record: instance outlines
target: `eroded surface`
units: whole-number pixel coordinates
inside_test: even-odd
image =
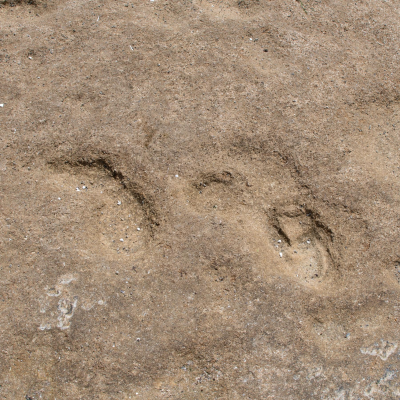
[[[38,1],[1,1],[0,98],[0,397],[7,399],[160,399],[394,399],[400,396],[399,314],[400,310],[399,191],[399,7],[395,1],[348,2],[225,0],[102,2]]]

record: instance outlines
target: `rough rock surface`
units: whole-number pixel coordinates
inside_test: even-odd
[[[395,0],[326,1],[312,0],[93,0],[0,1],[0,397],[6,399],[394,399],[400,398],[400,330],[400,179],[400,3]]]

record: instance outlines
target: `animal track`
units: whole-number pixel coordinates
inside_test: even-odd
[[[225,217],[235,226],[234,230],[243,234],[243,240],[247,242],[245,249],[259,259],[255,264],[262,265],[259,272],[263,274],[285,274],[307,286],[315,286],[323,282],[335,268],[335,260],[332,253],[334,235],[330,228],[324,224],[317,212],[304,206],[288,205],[280,199],[281,188],[291,193],[293,204],[301,204],[301,197],[298,190],[289,179],[281,182],[275,182],[261,176],[257,183],[251,184],[238,173],[226,170],[219,172],[215,171],[203,174],[191,185],[198,193],[188,192],[191,196],[191,203],[198,212],[212,212],[217,219]],[[274,206],[270,204],[279,204]],[[267,222],[265,217],[267,213]]]
[[[153,233],[154,228],[157,224],[156,216],[151,203],[138,185],[132,182],[103,159],[62,163],[54,161],[51,165],[51,174],[49,174],[49,180],[53,186],[58,186],[59,193],[58,202],[59,209],[54,212],[58,215],[58,235],[61,242],[75,239],[79,250],[89,256],[91,252],[96,253],[102,253],[106,257],[115,257],[115,253],[120,254],[130,254],[139,251]],[[86,215],[83,219],[77,216]]]
[[[241,189],[240,185],[244,183],[239,174],[229,171],[214,171],[207,173],[203,173],[192,183],[191,188],[187,193],[192,195],[192,201],[196,208],[200,210],[205,209],[217,209],[220,211],[227,211],[233,208],[238,208],[238,201]],[[193,196],[193,187],[197,192],[196,196]]]
[[[220,183],[225,185],[229,185],[233,182],[234,178],[232,173],[228,171],[224,171],[222,172],[215,172],[207,174],[203,174],[201,180],[201,182],[197,183],[198,182],[194,183],[194,185],[197,189],[201,190],[201,189],[205,188],[212,183]]]
[[[280,255],[285,258],[291,271],[291,274],[307,285],[313,285],[321,282],[329,273],[330,268],[335,264],[331,253],[330,246],[332,242],[333,235],[332,231],[321,222],[318,216],[314,211],[300,207],[293,206],[278,210],[273,210],[271,218],[271,222],[280,238],[281,245],[274,244],[281,250]]]

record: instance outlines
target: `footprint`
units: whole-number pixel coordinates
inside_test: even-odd
[[[200,175],[185,189],[188,202],[197,213],[208,215],[224,227],[224,236],[232,242],[236,240],[235,235],[240,237],[241,246],[237,251],[251,256],[254,260],[253,265],[254,272],[261,277],[285,275],[307,287],[318,288],[323,282],[330,282],[336,271],[333,241],[334,235],[332,231],[323,221],[320,215],[312,209],[303,206],[303,197],[295,183],[288,175],[277,181],[270,179],[273,172],[281,167],[277,164],[271,163],[271,173],[260,172],[258,179],[253,182],[248,182],[244,174],[231,170],[211,171]],[[282,198],[282,193],[290,194],[290,198]]]
[[[100,253],[105,258],[118,258],[118,254],[131,254],[140,250],[151,235],[156,224],[154,211],[140,187],[126,179],[121,172],[115,170],[109,163],[102,159],[96,159],[92,161],[82,161],[71,163],[67,163],[59,161],[52,162],[46,184],[52,186],[52,191],[58,191],[57,200],[53,206],[57,219],[52,219],[59,242],[75,242],[78,250],[82,256],[87,257]]]
[[[274,242],[275,247],[279,249],[280,255],[284,260],[286,272],[306,286],[314,286],[322,282],[329,274],[333,270],[334,262],[330,248],[332,243],[333,234],[331,230],[321,222],[320,218],[314,211],[298,206],[291,206],[279,210],[275,209],[272,213],[271,221],[279,239]]]
[[[222,170],[224,171],[214,171],[202,174],[186,189],[186,195],[191,198],[191,204],[200,212],[208,211],[228,212],[232,210],[241,208],[240,200],[242,187],[244,182],[240,174],[232,171]]]

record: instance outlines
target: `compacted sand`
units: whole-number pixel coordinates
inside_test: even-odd
[[[326,1],[314,0],[101,0],[0,1],[0,397],[6,399],[228,399],[400,399],[400,78],[400,3],[395,0]]]

